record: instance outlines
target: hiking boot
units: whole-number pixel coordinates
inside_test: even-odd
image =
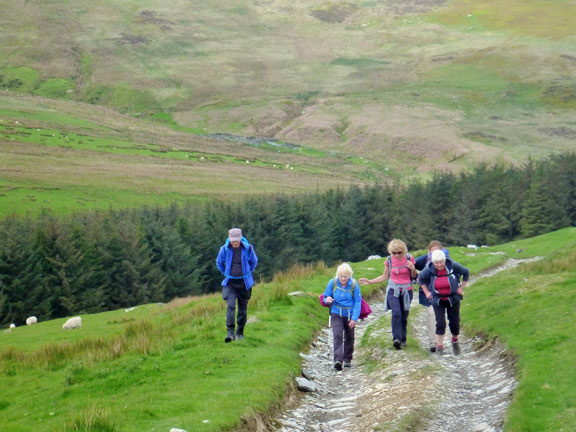
[[[401,348],[401,342],[398,340],[394,340],[393,342],[393,346],[394,346],[396,350],[400,350]]]
[[[443,355],[443,345],[437,345],[437,351],[438,355]]]
[[[429,348],[430,352],[434,353],[434,351],[435,353],[437,348],[436,343],[431,343]]]
[[[406,341],[402,341],[401,343],[401,347],[406,347],[407,346],[407,342]]]
[[[455,345],[459,343],[458,337],[456,336],[457,337],[452,337],[452,339],[451,340],[453,345]]]
[[[342,362],[338,361],[334,363],[334,369],[338,370],[336,371],[341,371],[342,369]]]
[[[344,361],[343,366],[346,368],[350,368],[352,365],[351,361]]]
[[[235,340],[235,336],[234,331],[228,331],[227,335],[225,339],[225,343],[228,343],[234,340]]]
[[[241,333],[236,333],[236,340],[244,340],[244,335]]]
[[[462,352],[461,351],[459,344],[455,343],[457,344],[453,344],[453,349],[454,355],[458,355]]]

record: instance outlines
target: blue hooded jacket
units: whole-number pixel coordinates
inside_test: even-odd
[[[254,284],[253,272],[258,264],[258,259],[254,251],[254,247],[249,243],[245,237],[242,237],[240,246],[241,250],[241,260],[243,276],[240,278],[244,280],[246,290],[250,290]],[[233,255],[232,246],[229,239],[227,239],[224,245],[221,247],[216,260],[216,265],[225,278],[220,285],[226,286],[230,279],[238,279],[230,275],[230,271]]]
[[[359,320],[362,299],[360,289],[358,283],[354,278],[350,277],[345,287],[341,286],[339,279],[336,277],[331,279],[328,283],[324,293],[324,298],[331,297],[335,300],[331,305],[330,312],[340,316],[345,316],[356,322]]]

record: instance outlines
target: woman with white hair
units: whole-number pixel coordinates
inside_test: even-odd
[[[434,309],[436,324],[437,352],[443,354],[443,344],[446,328],[446,315],[448,318],[449,326],[452,336],[452,344],[456,351],[458,348],[458,339],[460,327],[460,304],[464,288],[469,278],[469,270],[465,267],[447,257],[442,250],[434,250],[431,256],[431,260],[419,274],[418,281],[427,298],[429,299]]]
[[[335,277],[328,282],[323,297],[326,304],[330,305],[331,322],[334,339],[333,347],[334,355],[334,367],[337,371],[341,371],[343,366],[350,367],[353,358],[354,346],[354,329],[359,318],[360,314],[362,297],[361,296],[359,285],[352,276],[353,272],[351,266],[346,263],[342,263],[337,269]]]

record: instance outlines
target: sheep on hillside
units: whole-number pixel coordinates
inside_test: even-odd
[[[81,317],[75,317],[68,319],[63,325],[63,329],[72,329],[81,328],[82,324],[81,319]]]
[[[9,325],[10,329],[16,328],[16,325],[13,323]]]
[[[26,325],[32,325],[37,323],[37,317],[33,316],[31,316],[26,319]]]

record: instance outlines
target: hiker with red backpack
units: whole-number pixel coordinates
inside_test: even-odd
[[[354,348],[354,330],[360,315],[362,299],[359,286],[357,282],[352,276],[353,272],[351,266],[346,263],[342,263],[337,269],[336,276],[329,281],[325,289],[322,301],[330,306],[330,317],[334,339],[333,345],[334,357],[334,367],[337,371],[341,371],[343,367],[350,367],[353,358]]]
[[[437,346],[435,330],[436,328],[436,322],[434,310],[425,294],[423,289],[419,289],[419,303],[426,308],[427,320],[427,331],[429,339],[429,348],[431,352],[436,352]],[[432,240],[428,246],[428,253],[420,256],[415,259],[415,266],[418,271],[422,271],[431,260],[431,253],[436,250],[441,250],[445,253],[446,257],[449,257],[449,250],[443,247],[440,241]]]
[[[417,272],[415,266],[415,260],[408,252],[406,244],[402,240],[394,239],[388,243],[388,249],[389,255],[386,260],[384,272],[382,275],[370,280],[366,278],[361,278],[357,280],[361,285],[380,283],[387,280],[385,311],[392,310],[391,324],[393,339],[393,346],[399,351],[402,346],[406,346],[407,334],[407,327],[410,305],[413,298],[412,280],[416,278]]]
[[[458,347],[458,339],[460,327],[460,304],[462,297],[463,289],[466,285],[469,278],[469,270],[460,264],[446,256],[442,250],[435,250],[431,255],[431,260],[419,274],[418,281],[427,298],[431,303],[434,309],[436,321],[436,334],[437,350],[439,354],[443,354],[443,344],[446,327],[446,316],[448,317],[449,325],[452,336],[452,344],[456,350]]]

